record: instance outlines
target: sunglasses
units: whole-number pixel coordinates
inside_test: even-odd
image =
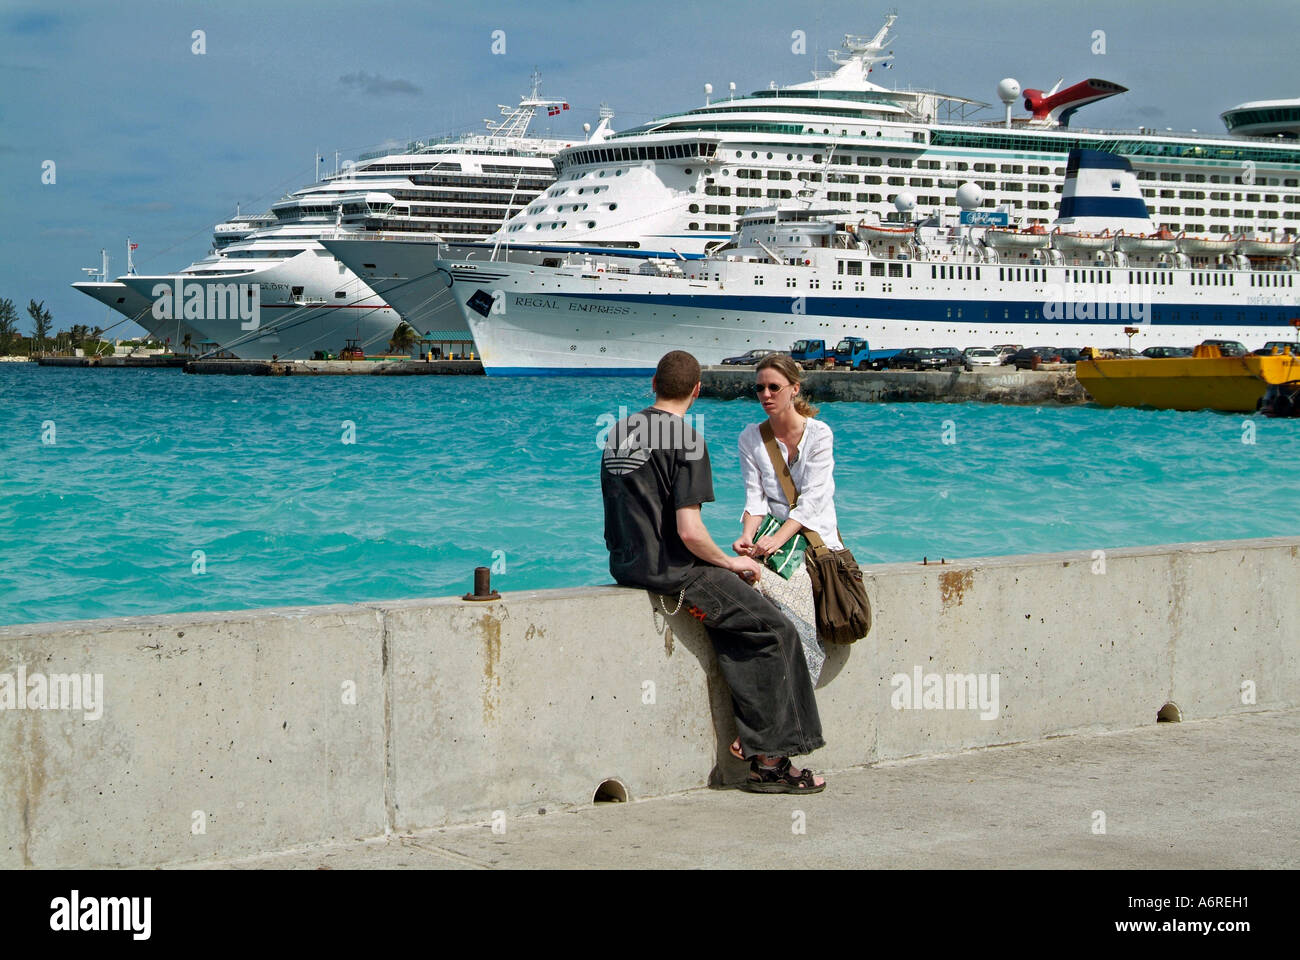
[[[791,384],[780,385],[768,384],[756,384],[754,389],[756,394],[762,395],[768,392],[777,393]]]

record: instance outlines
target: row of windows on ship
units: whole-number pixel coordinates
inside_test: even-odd
[[[385,163],[368,163],[350,172],[356,173],[387,172],[460,172],[464,169],[459,162],[440,161],[405,161]],[[549,172],[545,166],[526,166],[491,164],[480,164],[479,169],[483,173],[515,176],[523,174],[535,175]]]
[[[1065,177],[1065,166],[1010,163],[972,162],[953,160],[938,160],[843,154],[830,157],[829,166],[859,166],[958,172],[993,173],[1017,175]],[[1247,185],[1245,173],[1209,173],[1136,170],[1138,180],[1157,180],[1161,182],[1213,183]],[[1300,178],[1265,177],[1261,173],[1251,175],[1253,184],[1292,187],[1300,186]],[[573,170],[565,173],[559,180],[578,179],[592,172]],[[804,153],[785,153],[786,162],[804,162]],[[822,165],[826,157],[817,153],[806,156],[815,165]],[[780,161],[780,154],[769,151],[764,156],[769,161]],[[746,151],[736,150],[733,159],[744,160]],[[760,151],[749,151],[750,160],[760,160]],[[643,156],[623,159],[647,159]],[[633,148],[642,151],[652,148]],[[625,154],[629,148],[622,148]]]

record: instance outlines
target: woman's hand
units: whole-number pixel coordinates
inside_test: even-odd
[[[765,558],[770,556],[783,545],[783,541],[771,535],[767,535],[759,538],[757,542],[752,545],[751,556]]]
[[[746,538],[742,534],[742,537],[738,538],[732,545],[733,552],[740,556],[751,556],[753,544]]]

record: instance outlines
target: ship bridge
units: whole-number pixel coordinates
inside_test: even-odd
[[[1236,136],[1281,138],[1291,140],[1300,139],[1300,99],[1280,99],[1244,103],[1220,114],[1229,133]]]

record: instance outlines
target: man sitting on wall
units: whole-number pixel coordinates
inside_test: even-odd
[[[611,574],[619,584],[651,590],[670,615],[683,608],[703,625],[714,646],[721,672],[730,686],[742,753],[752,761],[744,789],[765,793],[810,793],[824,790],[825,779],[791,765],[790,756],[806,754],[824,745],[812,684],[796,630],[774,604],[751,587],[762,574],[762,567],[749,557],[729,557],[712,539],[701,518],[701,504],[714,500],[710,462],[704,440],[682,419],[700,391],[700,363],[689,353],[674,350],[661,358],[652,381],[656,404],[617,423],[609,433],[602,459],[601,477]],[[675,600],[676,609],[665,604],[664,595]]]

